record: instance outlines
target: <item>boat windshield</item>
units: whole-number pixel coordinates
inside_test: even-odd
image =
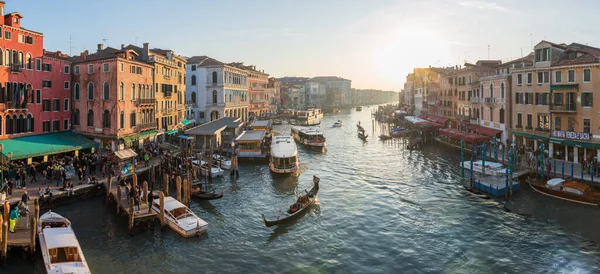
[[[176,219],[182,219],[191,216],[191,215],[185,207],[179,207],[181,208],[177,208],[170,211],[168,212]]]
[[[273,158],[272,160],[274,167],[282,169],[289,169],[295,167],[297,161],[297,157],[295,156],[287,158]]]
[[[81,262],[81,259],[78,253],[78,248],[76,247],[60,247],[58,248],[53,248],[48,250],[50,256],[51,262],[52,264],[56,263],[77,262]]]

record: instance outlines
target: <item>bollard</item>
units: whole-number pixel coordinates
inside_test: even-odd
[[[167,196],[169,195],[169,181],[168,174],[164,173],[166,174],[163,174],[163,179],[164,189],[163,191],[166,197]]]
[[[105,203],[108,204],[110,195],[111,194],[112,184],[112,176],[109,176],[107,182],[107,186],[106,199]]]
[[[4,219],[2,223],[2,242],[0,254],[1,258],[1,263],[3,266],[6,265],[7,252],[8,248],[8,241],[9,225],[9,221],[8,219]]]
[[[159,216],[160,222],[162,227],[166,226],[165,225],[164,206],[164,197],[165,197],[164,193],[160,192],[159,195],[159,210],[160,208]]]
[[[145,201],[147,203],[149,202],[147,196],[148,198],[148,185],[147,181],[144,181],[143,184],[143,196],[140,202],[143,201]]]
[[[177,201],[181,201],[181,188],[182,180],[180,176],[179,175],[176,179],[176,197]]]
[[[138,185],[138,181],[137,174],[134,173],[132,177],[133,182],[132,189],[134,189],[135,190]]]

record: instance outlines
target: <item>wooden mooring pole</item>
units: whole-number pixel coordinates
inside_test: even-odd
[[[119,186],[117,186],[117,197],[115,197],[116,203],[116,210],[117,216],[119,215],[120,211],[121,194],[121,187]]]
[[[163,179],[164,189],[163,191],[164,195],[168,196],[169,194],[169,177],[167,173],[165,173],[163,175]]]
[[[2,233],[1,237],[2,237],[1,241],[2,243],[0,249],[1,247],[0,254],[0,258],[2,266],[6,265],[7,252],[8,248],[8,243],[9,223],[9,219],[5,218],[2,221]]]
[[[176,199],[181,202],[181,188],[182,180],[181,176],[177,176],[176,179]]]
[[[110,197],[112,186],[112,176],[109,176],[108,180],[107,181],[107,186],[106,199],[105,203],[108,205]],[[117,186],[118,188],[118,185]]]
[[[135,212],[134,211],[134,200],[135,199],[131,198],[129,200],[129,209],[130,213],[128,222],[129,224],[129,232],[132,233],[133,233],[134,221]]]
[[[159,195],[159,210],[160,208],[159,216],[160,222],[162,227],[164,227],[166,223],[165,224],[164,209],[164,200],[165,194],[162,192],[160,192]]]
[[[147,203],[149,202],[147,196],[148,198],[148,185],[147,181],[144,181],[143,184],[143,197],[140,197],[143,199],[139,199],[146,202]]]

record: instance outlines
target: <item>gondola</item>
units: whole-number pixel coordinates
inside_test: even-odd
[[[392,136],[383,135],[383,134],[379,136],[380,140],[384,141],[385,140],[389,140],[393,138]]]
[[[367,141],[367,137],[370,135],[366,134],[368,135],[364,135],[364,133],[359,133],[358,136],[361,140],[366,141]]]
[[[274,216],[272,220],[267,220],[264,214],[261,214],[266,227],[269,227],[280,224],[287,221],[292,220],[301,216],[309,210],[307,209],[314,204],[316,200],[319,189],[319,181],[318,177],[314,182],[313,186],[307,194],[299,197],[298,200],[305,199],[304,203],[301,203],[300,208],[292,211],[293,206],[298,206],[298,202],[291,205],[289,209],[285,213]]]
[[[192,188],[191,196],[201,200],[210,200],[219,199],[223,197],[223,191],[220,192],[222,193],[217,193],[214,191],[203,191],[200,186],[194,185]]]

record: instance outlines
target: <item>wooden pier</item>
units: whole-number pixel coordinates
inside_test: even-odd
[[[37,223],[39,216],[39,204],[37,199],[29,201],[28,206],[29,213],[28,214],[17,219],[14,233],[9,231],[9,216],[11,207],[8,201],[5,201],[3,208],[3,213],[0,217],[0,256],[1,264],[5,265],[8,252],[9,249],[16,248],[21,248],[25,251],[28,251],[31,256],[35,253],[37,232]]]
[[[143,183],[143,197],[140,197],[139,211],[134,208],[134,202],[133,198],[128,200],[125,187],[120,186],[115,183],[114,187],[111,177],[107,182],[107,202],[112,201],[116,201],[116,210],[117,216],[122,215],[126,215],[128,220],[130,233],[131,231],[132,233],[137,224],[152,222],[158,216],[156,212],[150,209],[152,201],[148,201],[148,184],[145,180]],[[137,187],[137,175],[134,173],[132,188]]]

